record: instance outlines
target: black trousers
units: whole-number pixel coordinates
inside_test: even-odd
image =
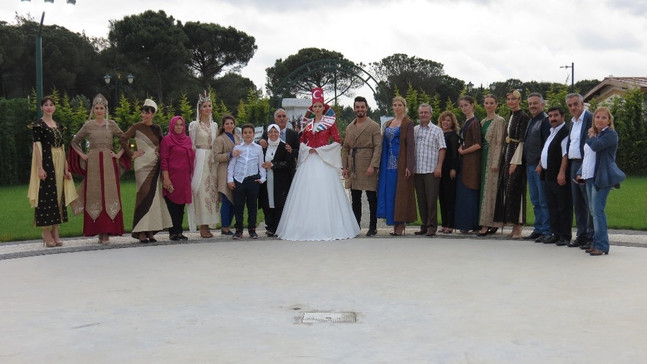
[[[565,186],[561,186],[555,181],[551,181],[545,180],[546,196],[549,213],[550,224],[553,235],[559,237],[557,238],[571,240],[572,234],[573,208],[570,183],[567,182]]]
[[[442,227],[454,228],[455,205],[456,197],[456,179],[452,180],[449,176],[449,172],[443,171],[443,176],[440,181],[439,192],[439,199],[442,222]]]
[[[165,197],[165,201],[172,221],[173,226],[168,229],[170,235],[178,235],[182,234],[183,230],[182,226],[184,214],[184,210],[185,204],[177,204],[173,202],[167,197]]]
[[[243,219],[245,205],[247,206],[248,214],[248,229],[255,229],[256,225],[257,215],[258,197],[260,186],[255,180],[260,178],[259,174],[254,176],[246,177],[242,183],[234,180],[235,188],[233,192],[234,198],[235,214],[236,222],[235,226],[237,231],[242,231],[244,226]]]
[[[377,219],[376,215],[377,203],[377,196],[376,191],[365,190],[369,205],[369,229],[376,230]],[[358,225],[361,226],[362,206],[361,198],[362,194],[362,190],[351,189],[352,205],[352,209],[357,221]]]

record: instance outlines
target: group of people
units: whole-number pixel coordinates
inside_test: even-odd
[[[514,89],[505,98],[512,113],[508,122],[496,114],[497,100],[492,94],[484,97],[485,118],[479,121],[474,114],[475,101],[470,95],[460,97],[458,104],[466,120],[460,128],[456,116],[448,111],[441,113],[436,126],[432,121],[432,106],[423,103],[418,109],[418,126],[407,117],[407,101],[398,95],[392,102],[394,117],[382,126],[368,117],[368,101],[361,96],[354,99],[355,119],[348,125],[343,143],[339,135],[334,110],[324,101],[322,88],[312,91],[312,104],[302,119],[300,133],[287,127],[287,111],[278,109],[259,143],[254,142],[255,128],[250,123],[242,126],[242,141],[235,131],[235,117],[226,114],[219,129],[213,120],[210,96],[206,92],[198,97],[196,119],[187,126],[181,115],[171,118],[167,135],[152,121],[158,107],[152,99],[146,99],[141,109],[141,121],[124,132],[108,116],[108,101],[100,94],[93,99],[90,117],[74,137],[66,160],[60,125],[53,120],[54,101],[50,96],[42,99],[43,118],[33,124],[34,153],[29,194],[37,226],[42,226],[45,246],[61,246],[57,225],[67,220],[66,205],[71,203],[75,213],[84,213],[84,236],[98,235],[99,243],[107,245],[110,236],[124,234],[119,175],[133,164],[137,190],[132,236],[142,242],[155,242],[155,233],[167,229],[171,240],[185,240],[182,225],[186,205],[190,231],[200,231],[201,238],[210,238],[219,220],[222,234],[241,239],[244,231],[244,210],[247,206],[247,228],[250,238],[256,238],[257,208],[263,208],[267,235],[287,240],[332,240],[353,238],[359,234],[362,215],[362,191],[367,197],[370,217],[366,236],[376,235],[378,217],[393,227],[392,236],[404,235],[406,224],[416,221],[419,213],[422,223],[415,235],[451,234],[454,229],[483,236],[494,233],[507,224],[512,226],[511,239],[520,239],[525,219],[526,183],[535,214],[535,230],[527,238],[539,242],[585,248],[591,255],[608,254],[609,246],[604,209],[608,192],[625,178],[615,162],[618,139],[613,127],[613,118],[608,109],[600,106],[593,115],[585,110],[580,94],[569,94],[565,100],[573,117],[571,129],[565,128],[565,110],[555,106],[544,112],[545,102],[538,92],[528,96],[530,116],[520,109],[521,93]],[[70,171],[86,177],[75,191]],[[571,242],[572,211],[576,215],[577,237]],[[350,205],[340,179],[340,172],[352,198]],[[440,203],[441,224],[439,228],[436,203]],[[115,152],[115,138],[121,147]],[[235,216],[235,230],[230,229]],[[130,144],[134,138],[136,150]]]

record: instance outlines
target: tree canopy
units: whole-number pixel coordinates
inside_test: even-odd
[[[188,64],[194,77],[200,82],[202,87],[207,88],[217,75],[226,70],[238,71],[247,64],[257,50],[254,37],[250,36],[243,32],[231,27],[226,28],[217,24],[194,22],[187,22],[182,28],[188,39],[187,46],[191,54]]]

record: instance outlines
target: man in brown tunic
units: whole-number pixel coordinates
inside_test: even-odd
[[[380,127],[376,122],[367,117],[368,104],[364,97],[359,96],[354,99],[354,110],[357,117],[347,126],[342,151],[343,176],[346,180],[345,184],[351,191],[353,212],[360,226],[362,207],[361,201],[362,191],[366,191],[370,211],[369,229],[366,235],[373,236],[377,234],[376,226],[377,220],[376,214],[377,206],[377,179],[380,162],[382,137]]]

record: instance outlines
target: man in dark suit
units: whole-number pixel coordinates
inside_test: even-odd
[[[571,230],[573,213],[572,206],[569,173],[568,153],[569,131],[565,124],[565,111],[560,107],[553,107],[548,110],[548,116],[551,127],[550,132],[541,152],[540,162],[535,172],[540,173],[545,185],[552,236],[548,236],[542,241],[547,244],[555,244],[559,246],[569,245],[572,234]]]
[[[566,103],[572,116],[568,154],[570,173],[569,178],[572,182],[576,176],[576,172],[580,169],[584,155],[584,145],[588,135],[588,131],[592,125],[592,115],[588,110],[584,110],[583,97],[579,94],[574,93],[566,95]],[[590,211],[585,185],[575,183],[571,183],[571,192],[577,230],[576,234],[576,238],[568,247],[575,247],[587,245],[592,241],[594,232],[593,221]]]
[[[274,122],[279,126],[280,130],[279,138],[286,143],[286,149],[294,160],[293,166],[290,175],[290,184],[294,175],[296,166],[298,161],[299,147],[299,134],[294,130],[286,127],[288,119],[285,109],[279,107],[274,114]],[[267,147],[267,132],[265,130],[259,143],[264,149]]]

